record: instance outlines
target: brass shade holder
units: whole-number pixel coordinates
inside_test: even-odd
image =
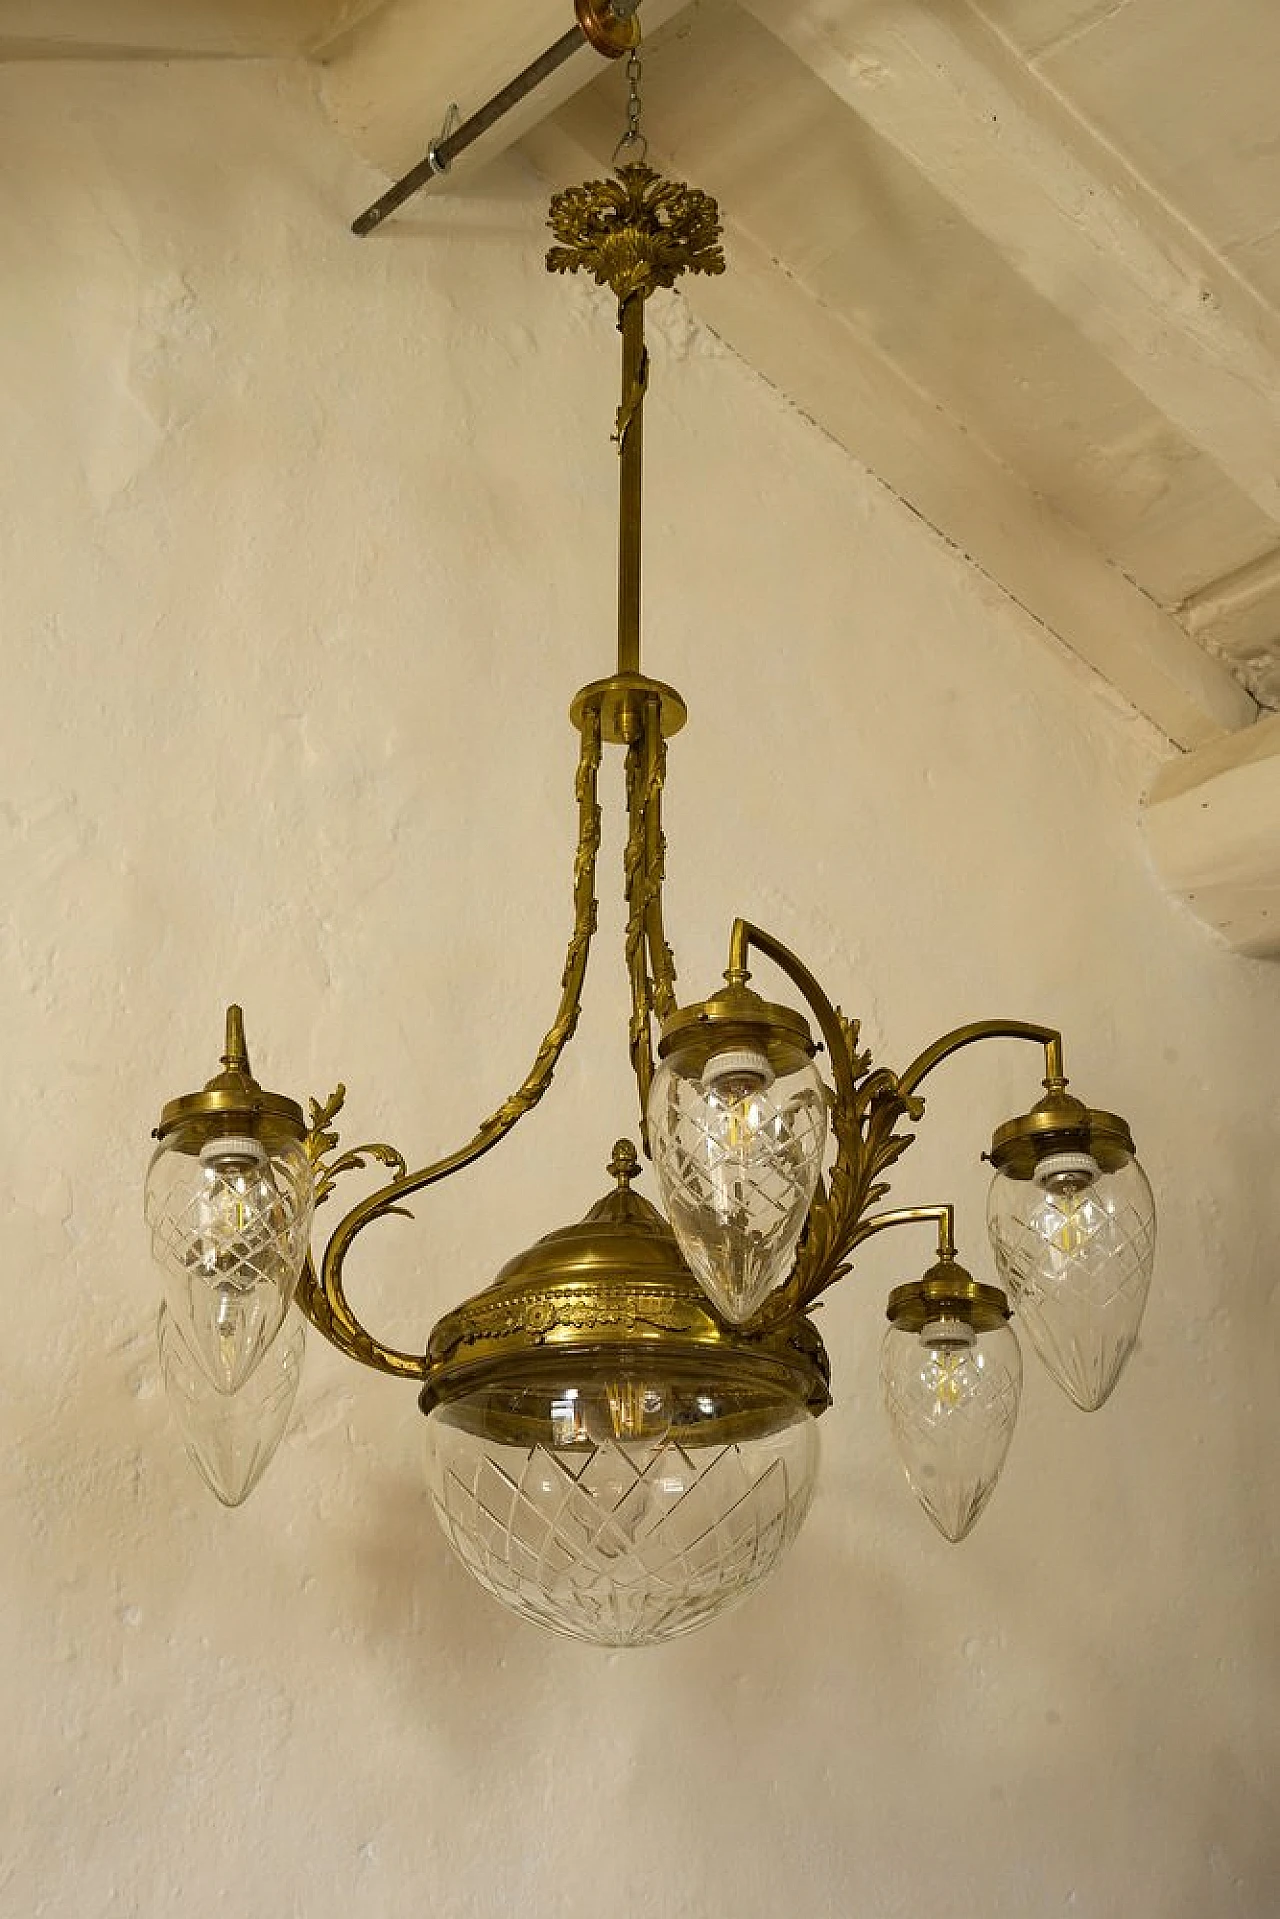
[[[1117,1115],[1090,1108],[1064,1091],[1065,1081],[1049,1090],[1044,1098],[1027,1114],[1004,1123],[995,1132],[988,1157],[995,1168],[1018,1180],[1031,1179],[1040,1160],[1051,1154],[1074,1151],[1089,1153],[1103,1172],[1115,1171],[1135,1155],[1135,1146],[1127,1123]]]
[[[954,1259],[940,1259],[919,1279],[891,1290],[885,1315],[891,1324],[906,1332],[919,1333],[931,1322],[941,1318],[957,1318],[977,1332],[996,1330],[1007,1323],[1011,1310],[1003,1289],[979,1282]]]
[[[460,1147],[414,1170],[396,1148],[380,1143],[341,1150],[335,1123],[345,1088],[308,1108],[261,1088],[250,1072],[239,1008],[229,1009],[223,1071],[200,1092],[166,1104],[157,1132],[202,1140],[224,1125],[304,1139],[321,1205],[344,1175],[377,1163],[389,1177],[339,1218],[318,1261],[306,1260],[296,1300],[313,1325],[339,1350],[384,1374],[419,1381],[421,1410],[464,1408],[469,1395],[575,1372],[620,1378],[659,1359],[664,1370],[743,1390],[761,1418],[830,1405],[829,1362],[808,1310],[849,1269],[858,1247],[879,1231],[926,1222],[937,1227],[938,1258],[920,1279],[894,1289],[887,1310],[892,1324],[916,1331],[943,1312],[984,1331],[1005,1323],[1010,1307],[1001,1289],[980,1283],[957,1262],[950,1204],[876,1211],[926,1109],[919,1087],[944,1060],[978,1040],[1017,1039],[1044,1047],[1046,1095],[1031,1112],[997,1128],[990,1153],[996,1167],[1029,1179],[1043,1153],[1085,1148],[1107,1169],[1134,1152],[1126,1123],[1067,1094],[1060,1035],[1053,1028],[1005,1018],[960,1025],[931,1043],[900,1073],[874,1063],[859,1031],[787,945],[743,918],[732,925],[724,987],[681,1008],[663,914],[665,744],[687,720],[681,695],[640,671],[642,420],[650,370],[643,323],[647,299],[685,274],[723,272],[718,211],[709,196],[634,163],[552,199],[549,271],[585,272],[615,295],[622,343],[621,394],[614,434],[619,456],[619,574],[617,671],[578,693],[570,712],[580,737],[573,789],[577,812],[571,926],[555,1013],[523,1080]],[[776,964],[806,1005],[826,1056],[833,1156],[816,1190],[789,1275],[744,1326],[726,1324],[696,1282],[663,1215],[632,1189],[640,1161],[629,1141],[618,1142],[610,1166],[615,1188],[579,1221],[547,1235],[504,1266],[495,1282],[441,1317],[421,1354],[387,1345],[366,1327],[347,1297],[343,1265],[358,1234],[379,1219],[409,1216],[407,1201],[484,1158],[540,1103],[577,1025],[598,910],[596,878],[601,832],[598,776],[605,745],[625,748],[625,957],[631,1004],[627,1043],[637,1090],[642,1148],[656,1053],[698,1073],[716,1053],[748,1046],[763,1051],[779,1077],[803,1068],[818,1049],[806,1014],[763,997],[748,984],[753,952]]]
[[[234,1004],[227,1008],[222,1071],[209,1080],[201,1091],[167,1101],[153,1135],[158,1141],[180,1132],[183,1136],[180,1149],[197,1153],[204,1141],[227,1131],[229,1125],[251,1137],[268,1138],[273,1135],[302,1140],[308,1131],[301,1106],[289,1096],[265,1091],[251,1073],[246,1044],[242,1008]]]

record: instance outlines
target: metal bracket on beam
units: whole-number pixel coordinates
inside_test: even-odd
[[[633,50],[640,43],[639,0],[575,0],[575,25],[478,110],[458,124],[456,105],[451,106],[444,127],[422,160],[352,222],[352,233],[363,238],[435,177],[448,172],[454,160],[587,43],[605,58],[614,59]]]

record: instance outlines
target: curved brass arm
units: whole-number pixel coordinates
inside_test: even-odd
[[[342,1279],[343,1262],[357,1233],[374,1220],[406,1211],[402,1201],[471,1164],[493,1149],[541,1099],[578,1021],[582,991],[597,914],[595,877],[600,838],[600,811],[597,798],[597,778],[601,752],[599,712],[585,714],[575,788],[579,809],[579,836],[574,869],[574,927],[567,951],[559,1010],[522,1084],[480,1127],[465,1147],[415,1172],[403,1173],[364,1199],[340,1220],[325,1249],[317,1283],[309,1263],[298,1296],[317,1328],[343,1350],[376,1369],[402,1377],[424,1377],[425,1359],[384,1345],[361,1324],[346,1296]]]
[[[829,1055],[836,1084],[837,1103],[853,1104],[856,1096],[856,1080],[847,1043],[848,1024],[829,1000],[815,977],[791,950],[767,932],[740,918],[735,920],[730,937],[729,970],[745,973],[747,959],[752,948],[772,959],[799,989],[817,1018]]]
[[[899,1077],[899,1086],[906,1093],[912,1093],[935,1067],[964,1047],[981,1040],[999,1038],[1027,1039],[1044,1045],[1046,1060],[1046,1085],[1066,1085],[1063,1073],[1063,1048],[1061,1035],[1056,1029],[1029,1022],[993,1019],[963,1025],[940,1037],[918,1055]]]
[[[871,1070],[870,1054],[858,1049],[859,1027],[833,1006],[810,971],[782,943],[745,920],[737,920],[730,936],[729,975],[745,978],[747,957],[753,948],[773,959],[798,987],[817,1019],[830,1059],[835,1086],[831,1120],[837,1151],[827,1190],[820,1180],[791,1275],[750,1322],[750,1331],[764,1331],[803,1312],[818,1295],[848,1271],[848,1255],[876,1231],[913,1219],[936,1218],[940,1221],[940,1257],[955,1257],[952,1208],[906,1208],[867,1217],[867,1209],[889,1189],[881,1176],[911,1144],[913,1135],[896,1130],[903,1118],[917,1124],[925,1110],[916,1088],[938,1064],[966,1045],[988,1038],[1032,1039],[1045,1047],[1047,1087],[1058,1092],[1065,1085],[1061,1035],[1053,1028],[1022,1021],[990,1020],[959,1026],[932,1043],[899,1076],[886,1069]]]
[[[751,1321],[748,1330],[763,1332],[804,1312],[816,1297],[849,1269],[845,1261],[858,1237],[858,1223],[869,1207],[889,1190],[881,1175],[907,1150],[914,1136],[896,1131],[901,1118],[918,1119],[923,1106],[901,1091],[897,1077],[887,1069],[872,1070],[869,1052],[859,1050],[859,1025],[834,1006],[808,968],[786,946],[766,932],[741,919],[734,922],[730,941],[729,970],[745,976],[748,954],[753,948],[771,958],[799,989],[815,1015],[827,1050],[835,1084],[831,1120],[837,1151],[827,1188],[819,1183],[791,1275]]]
[[[936,1222],[938,1227],[937,1250],[939,1259],[955,1259],[954,1206],[948,1203],[932,1206],[899,1208],[868,1216],[859,1222],[853,1244],[860,1244],[881,1231],[912,1223]]]

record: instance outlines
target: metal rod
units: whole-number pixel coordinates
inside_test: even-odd
[[[617,430],[620,462],[618,613],[618,673],[640,672],[642,490],[643,468],[643,405],[647,381],[643,294],[635,293],[622,302],[618,325],[623,336],[622,391]]]
[[[554,72],[580,47],[589,42],[581,25],[576,24],[450,134],[432,145],[423,159],[353,221],[351,231],[360,238],[366,236],[434,177],[448,171],[454,160]]]
[[[978,1041],[1001,1038],[1023,1039],[1044,1045],[1046,1058],[1046,1086],[1052,1081],[1056,1088],[1064,1084],[1061,1034],[1055,1029],[1029,1022],[993,1019],[969,1024],[955,1029],[932,1043],[899,1075],[898,1086],[903,1095],[913,1094],[923,1079],[941,1063],[963,1048]]]
[[[932,1206],[898,1208],[866,1217],[859,1225],[857,1243],[862,1243],[880,1231],[912,1223],[935,1222],[938,1230],[937,1249],[940,1260],[953,1260],[955,1256],[954,1206],[949,1203]]]

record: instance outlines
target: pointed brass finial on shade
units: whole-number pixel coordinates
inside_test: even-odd
[[[237,1004],[232,1004],[226,1009],[225,1050],[221,1058],[221,1063],[228,1073],[237,1072],[252,1078],[247,1051],[242,1008]]]
[[[249,1063],[242,1007],[234,1002],[226,1008],[224,1050],[220,1061],[223,1070],[210,1079],[201,1091],[165,1103],[155,1137],[161,1138],[181,1127],[203,1121],[193,1132],[193,1150],[198,1151],[203,1140],[233,1121],[236,1127],[254,1137],[271,1128],[302,1140],[307,1130],[300,1104],[286,1096],[265,1091],[254,1077]]]

